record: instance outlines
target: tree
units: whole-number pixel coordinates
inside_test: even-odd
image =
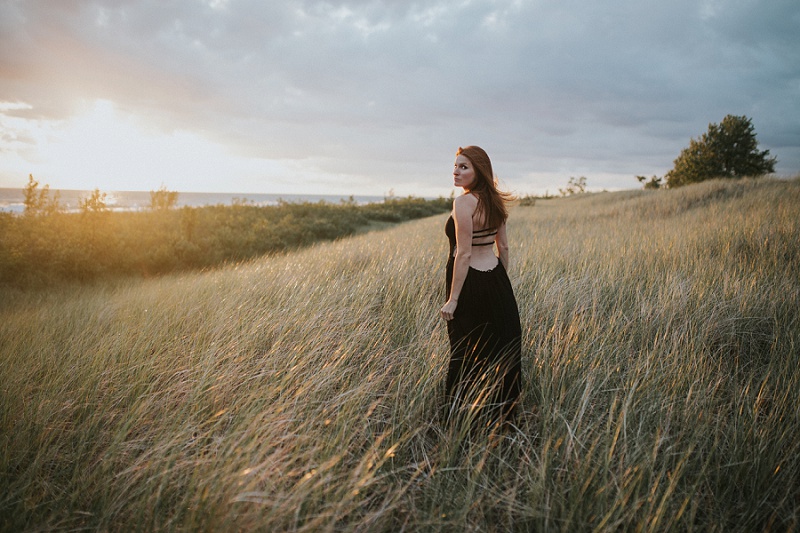
[[[178,192],[172,191],[168,191],[163,184],[157,191],[150,191],[150,208],[153,210],[167,210],[177,205],[178,197]]]
[[[28,183],[23,190],[24,196],[24,213],[27,215],[45,215],[54,213],[60,210],[59,194],[57,191],[51,199],[49,193],[49,185],[45,184],[43,188],[39,189],[39,182],[33,178],[32,174],[29,174],[29,178]]]
[[[758,176],[773,172],[777,159],[769,156],[769,150],[759,151],[755,133],[751,120],[745,116],[727,115],[720,124],[709,124],[708,131],[697,140],[691,139],[689,144],[674,161],[674,168],[665,175],[667,185],[671,188],[715,178],[738,178],[748,176]]]
[[[585,192],[586,186],[587,178],[582,176],[583,177],[577,178],[571,177],[569,178],[567,187],[563,189],[559,188],[560,196],[568,196]]]

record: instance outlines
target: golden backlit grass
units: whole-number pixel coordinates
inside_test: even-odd
[[[513,210],[509,228],[512,250],[511,274],[523,321],[525,392],[518,428],[495,440],[442,426],[439,417],[448,343],[437,311],[442,302],[446,240],[440,215],[301,251],[204,273],[28,292],[5,288],[0,311],[0,521],[3,530],[351,531],[440,531],[797,530],[800,512],[800,181],[759,180],[709,182],[673,191],[629,191],[543,201]]]

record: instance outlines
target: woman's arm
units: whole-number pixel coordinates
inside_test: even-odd
[[[505,222],[498,229],[495,241],[497,246],[499,260],[500,260],[506,270],[509,270],[509,248]]]
[[[477,199],[472,193],[455,198],[453,214],[456,231],[456,250],[452,282],[449,299],[441,309],[442,316],[447,320],[451,320],[456,310],[458,299],[469,269],[471,255],[473,222],[472,217],[477,205]]]

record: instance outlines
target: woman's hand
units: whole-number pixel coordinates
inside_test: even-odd
[[[440,312],[441,316],[447,321],[452,320],[454,316],[455,311],[457,307],[457,300],[450,299],[446,303],[441,309]]]

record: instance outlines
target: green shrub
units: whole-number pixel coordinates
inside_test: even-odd
[[[4,213],[0,218],[0,281],[21,286],[50,284],[65,281],[83,282],[102,278],[136,275],[158,275],[176,271],[212,267],[223,263],[241,261],[307,246],[319,241],[332,240],[351,235],[373,222],[399,222],[440,213],[450,208],[450,200],[392,199],[380,204],[357,205],[353,201],[336,204],[324,202],[285,203],[264,207],[244,203],[175,209],[161,208],[138,212],[110,212],[105,209],[101,194],[96,189],[79,214],[47,210],[46,197],[37,192],[38,183],[32,181],[30,195],[35,201],[35,216],[15,216]]]

